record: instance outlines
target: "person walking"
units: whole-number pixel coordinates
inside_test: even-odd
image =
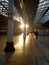
[[[38,31],[37,30],[33,32],[35,34],[36,38],[37,41],[38,35]]]

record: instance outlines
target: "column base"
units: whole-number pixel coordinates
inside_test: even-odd
[[[13,43],[14,45],[14,42],[6,42],[6,46],[4,50],[6,52],[14,52],[15,50]]]

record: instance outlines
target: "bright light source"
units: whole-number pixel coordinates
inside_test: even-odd
[[[27,23],[26,26],[27,29],[29,27]]]
[[[20,25],[20,27],[22,30],[23,32],[25,26],[26,29],[30,28],[29,27],[29,25],[27,24],[24,25],[24,23]]]
[[[22,30],[23,32],[24,28],[24,24],[21,24],[20,27]]]
[[[24,28],[24,24],[22,24],[21,23],[20,28]]]

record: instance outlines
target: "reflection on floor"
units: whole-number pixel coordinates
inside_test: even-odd
[[[28,34],[30,35],[26,36],[26,40],[24,44],[23,39],[23,34],[22,34],[18,36],[14,36],[14,42],[15,52],[11,53],[13,52],[9,53],[6,53],[3,51],[5,47],[7,38],[6,36],[0,36],[0,65],[49,65],[49,51],[48,44],[49,40],[48,39],[49,37],[47,37],[39,36],[37,40],[36,40],[34,35],[32,34]],[[25,43],[25,47],[24,45]],[[46,39],[45,40],[45,38],[46,38]]]

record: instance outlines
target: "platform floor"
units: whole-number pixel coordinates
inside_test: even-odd
[[[25,46],[24,48],[23,38],[23,34],[22,34],[18,36],[14,36],[14,42],[15,52],[11,53],[13,52],[9,53],[5,53],[4,51],[5,45],[6,47],[7,36],[3,35],[0,35],[0,65],[49,65],[49,36],[38,36],[38,39],[36,40],[34,35],[32,34],[30,34],[26,37]]]

